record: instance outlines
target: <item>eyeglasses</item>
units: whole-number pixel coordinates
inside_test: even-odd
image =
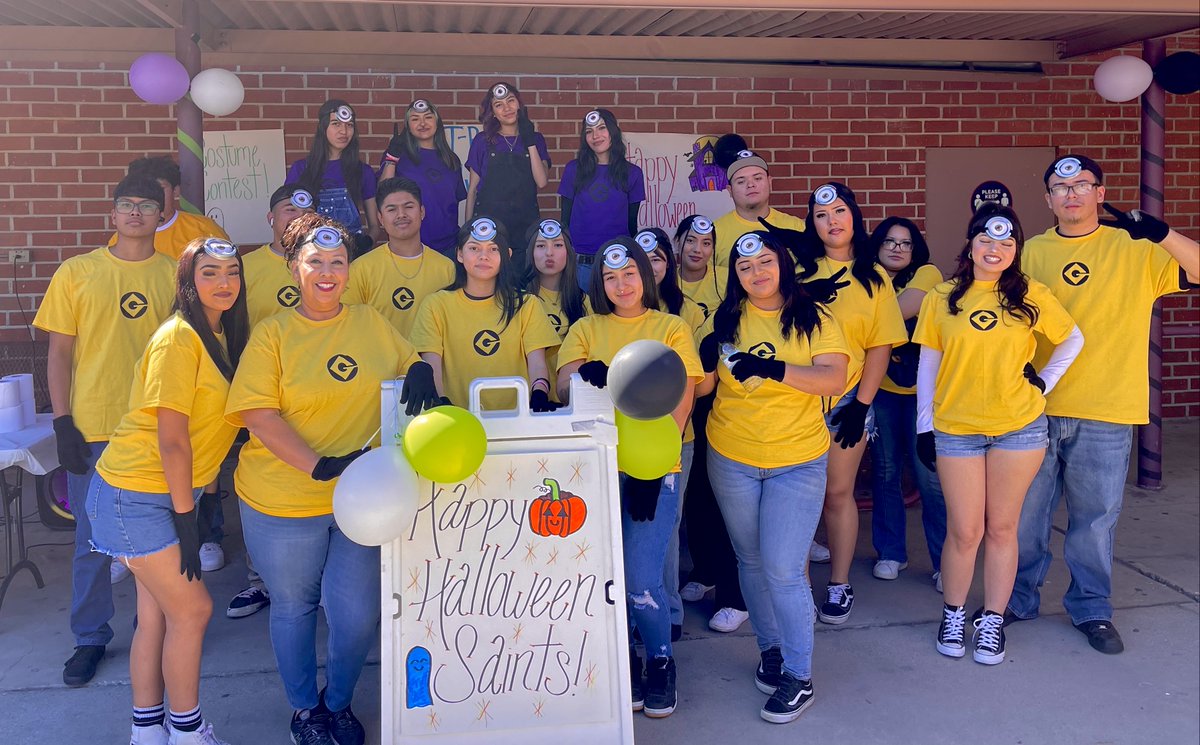
[[[891,238],[884,238],[881,243],[882,247],[886,250],[897,250],[903,252],[911,252],[912,250],[913,244],[911,240],[898,241]]]
[[[115,209],[118,214],[128,215],[137,212],[142,215],[148,216],[152,215],[161,210],[159,204],[153,201],[147,201],[136,203],[126,200],[119,200],[115,202]]]
[[[1061,198],[1071,194],[1079,196],[1085,196],[1092,193],[1095,188],[1101,184],[1093,182],[1081,182],[1073,184],[1058,184],[1048,187],[1048,192],[1055,197]]]

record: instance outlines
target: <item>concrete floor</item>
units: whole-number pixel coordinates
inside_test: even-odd
[[[814,668],[816,703],[799,721],[787,726],[768,725],[756,714],[764,699],[751,682],[758,654],[748,624],[731,636],[708,630],[709,603],[689,605],[684,640],[676,645],[680,699],[675,715],[660,721],[634,714],[636,739],[658,745],[705,745],[750,739],[768,745],[816,740],[823,743],[1056,743],[1200,743],[1200,421],[1170,421],[1166,427],[1164,490],[1152,493],[1129,486],[1115,547],[1114,590],[1115,622],[1126,640],[1126,653],[1110,657],[1094,652],[1065,616],[1059,600],[1069,581],[1063,562],[1056,561],[1045,586],[1042,619],[1009,627],[1008,659],[995,669],[938,655],[932,645],[941,599],[932,587],[916,507],[909,514],[911,566],[893,583],[872,579],[869,514],[864,512],[858,555],[852,575],[857,597],[853,618],[841,628],[818,624]],[[32,556],[47,580],[40,591],[26,572],[15,580],[0,615],[0,745],[125,742],[128,732],[128,653],[134,597],[130,580],[115,586],[117,635],[92,685],[70,690],[61,684],[61,666],[73,647],[68,627],[70,534],[46,530],[34,517],[27,530]],[[229,598],[244,586],[245,571],[235,505],[225,505],[233,535],[226,540],[227,568],[205,576],[218,607],[205,646],[202,704],[219,735],[233,743],[288,743],[288,711],[268,643],[266,612],[236,622],[220,614]],[[378,742],[379,657],[376,649],[360,683],[354,709],[368,726],[368,742]],[[1059,515],[1055,551],[1059,556],[1065,516]],[[816,566],[813,582],[824,583],[829,569]],[[502,735],[487,742],[507,743]]]

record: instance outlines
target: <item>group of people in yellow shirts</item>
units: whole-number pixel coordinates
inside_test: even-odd
[[[677,470],[657,479],[621,478],[622,532],[628,615],[646,658],[630,647],[631,705],[651,717],[668,717],[677,705],[678,536],[684,501],[696,483],[711,491],[736,560],[738,582],[761,655],[752,682],[767,697],[759,716],[773,724],[794,721],[813,702],[813,622],[844,623],[855,603],[849,574],[859,530],[853,482],[868,442],[886,439],[919,470],[926,512],[945,511],[925,524],[944,599],[935,647],[943,654],[993,665],[1005,659],[1005,623],[1035,617],[1049,558],[1050,515],[1064,495],[1072,515],[1065,556],[1074,578],[1064,601],[1076,625],[1101,652],[1121,651],[1111,609],[1111,536],[1119,509],[1132,425],[1146,420],[1146,358],[1140,347],[1154,298],[1200,281],[1200,246],[1147,214],[1118,212],[1104,203],[1103,169],[1083,154],[1061,156],[1045,170],[1046,202],[1059,224],[1027,242],[1015,211],[989,202],[974,212],[952,276],[943,282],[914,223],[892,218],[868,233],[855,192],[834,180],[812,190],[803,220],[771,208],[769,164],[745,149],[726,168],[734,210],[718,219],[689,215],[672,238],[658,228],[603,239],[584,288],[568,229],[549,218],[512,237],[502,221],[477,213],[458,229],[452,260],[421,243],[422,188],[401,175],[377,183],[373,218],[389,239],[352,263],[354,239],[344,225],[317,212],[319,196],[292,182],[271,196],[272,242],[244,256],[221,234],[193,238],[175,258],[154,249],[171,184],[135,171],[114,190],[113,245],[67,260],[55,274],[34,324],[50,334],[49,378],[60,458],[73,475],[86,549],[122,562],[138,583],[138,623],[132,646],[133,744],[220,744],[199,708],[200,648],[213,603],[202,583],[196,505],[242,428],[249,431],[234,477],[247,552],[269,593],[271,639],[298,743],[363,743],[364,731],[350,703],[379,622],[379,553],[342,535],[332,513],[333,483],[375,441],[380,381],[405,377],[400,400],[410,415],[445,402],[464,406],[474,378],[519,375],[529,381],[531,411],[549,412],[568,405],[571,375],[604,389],[613,355],[632,340],[656,339],[680,354],[687,377],[685,396],[672,414],[686,444]],[[823,517],[832,567],[822,603],[814,602],[808,566]],[[888,545],[889,526],[876,524],[876,577],[893,580],[908,560]],[[979,545],[985,545],[984,600],[968,642],[966,604]],[[94,667],[111,635],[80,639],[69,665]],[[316,629],[319,605],[330,625],[324,687],[318,687]],[[483,408],[510,408],[513,395],[492,391]],[[886,427],[877,426],[874,405],[890,398]]]

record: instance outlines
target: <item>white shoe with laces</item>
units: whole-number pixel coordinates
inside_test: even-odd
[[[708,625],[713,630],[725,633],[730,633],[738,630],[743,623],[749,619],[749,613],[745,611],[740,610],[729,607],[725,607],[718,610],[711,618]]]
[[[162,725],[156,725],[148,727],[141,727],[134,725],[131,729],[130,745],[168,745],[168,734],[166,728]]]
[[[225,564],[225,559],[222,547],[218,543],[208,542],[200,545],[199,554],[202,572],[212,572],[221,569]]]
[[[110,571],[110,583],[114,585],[128,578],[132,574],[127,566],[120,560],[115,559],[111,562]]]
[[[829,563],[831,560],[831,554],[828,548],[814,540],[811,544],[809,558],[810,562],[820,564]]]
[[[213,731],[212,724],[206,721],[197,730],[190,732],[180,732],[172,729],[167,745],[228,745],[230,744],[216,737]]]
[[[880,560],[875,563],[873,570],[873,576],[878,579],[883,580],[897,580],[899,572],[907,568],[908,563],[891,560]]]
[[[688,602],[698,602],[702,600],[706,594],[715,589],[715,586],[707,585],[693,581],[688,581],[680,590],[680,596],[683,601]]]

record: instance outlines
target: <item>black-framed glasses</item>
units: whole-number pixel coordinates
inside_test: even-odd
[[[889,237],[882,240],[881,245],[886,250],[896,250],[907,253],[912,251],[913,243],[911,240],[906,240],[898,241]]]
[[[115,209],[118,214],[128,215],[137,212],[142,215],[147,216],[152,215],[160,211],[161,207],[157,202],[151,201],[145,201],[136,203],[128,200],[117,200],[115,203]]]
[[[1081,196],[1090,195],[1099,184],[1095,182],[1080,182],[1072,184],[1058,184],[1048,187],[1048,191],[1053,197],[1062,198],[1070,194]]]

